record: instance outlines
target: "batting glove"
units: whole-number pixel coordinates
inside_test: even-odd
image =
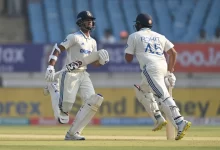
[[[77,61],[73,62],[67,65],[66,66],[67,71],[70,72],[74,70],[79,68],[80,66],[80,61]]]
[[[104,65],[109,62],[109,55],[107,51],[103,49],[98,51],[99,53],[99,63],[102,65]]]
[[[46,81],[51,82],[54,80],[55,72],[54,66],[50,65],[49,65],[46,71],[45,78]]]
[[[176,78],[172,72],[171,74],[168,70],[167,74],[164,79],[165,81],[166,86],[169,87],[174,87],[175,86]]]

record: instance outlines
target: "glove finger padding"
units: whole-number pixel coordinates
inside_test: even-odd
[[[170,78],[168,78],[169,81],[172,87],[174,87],[175,86],[176,78],[172,72]]]
[[[171,85],[169,81],[167,75],[164,79],[165,83],[167,87],[171,87]]]
[[[45,81],[51,82],[55,79],[54,78],[53,74],[47,74],[45,78],[47,80]]]
[[[109,63],[109,55],[107,51],[105,50],[100,50],[99,53],[99,58],[100,56],[99,63],[103,65],[107,63],[108,61]]]
[[[174,87],[175,86],[176,78],[173,73],[169,73],[166,77],[165,75],[164,81],[165,79],[165,83],[167,87]]]
[[[55,72],[54,67],[50,66],[49,65],[46,71],[45,78],[46,81],[50,82],[54,80]]]
[[[105,59],[109,59],[109,56],[107,51],[105,50],[101,50],[99,53],[100,58],[104,60]]]

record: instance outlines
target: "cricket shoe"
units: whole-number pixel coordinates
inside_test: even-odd
[[[176,138],[175,136],[175,140],[179,140],[183,138],[185,136],[185,132],[190,128],[191,124],[192,123],[186,120],[184,120],[181,122],[182,123],[178,125],[178,132]]]
[[[63,140],[85,140],[85,137],[80,135],[79,132],[77,132],[73,135],[71,135],[68,131],[66,135],[65,134],[65,139]]]
[[[60,111],[60,114],[58,118],[58,122],[61,124],[65,124],[69,123],[69,114],[66,112],[64,112]]]
[[[167,121],[163,118],[165,117],[161,116],[157,119],[156,125],[155,123],[153,130],[152,128],[152,131],[158,131],[162,129],[164,125],[165,127],[167,123]]]

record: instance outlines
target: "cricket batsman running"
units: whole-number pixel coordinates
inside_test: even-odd
[[[55,44],[54,48],[49,58],[49,64],[45,76],[46,81],[48,81],[48,89],[51,96],[52,105],[54,112],[55,118],[61,123],[69,123],[69,113],[71,110],[76,98],[76,94],[79,92],[81,98],[84,102],[84,104],[79,110],[75,117],[74,121],[68,132],[66,133],[65,140],[84,140],[86,139],[82,136],[80,134],[84,128],[91,120],[95,114],[98,110],[102,103],[104,98],[100,94],[96,94],[92,83],[90,79],[89,75],[86,70],[87,66],[82,64],[81,60],[82,60],[96,52],[97,54],[97,46],[96,42],[90,35],[91,30],[95,27],[95,19],[92,14],[88,11],[82,11],[77,15],[77,19],[76,23],[80,29],[79,31],[68,35],[64,41],[59,44]],[[64,51],[67,51],[66,64],[64,67],[67,71],[63,72],[59,77],[59,87],[54,80],[55,72],[54,66],[58,58],[59,54]],[[92,64],[98,66],[105,65],[109,60],[109,56],[107,50],[98,50],[99,60]],[[60,89],[57,88],[60,87]]]
[[[176,129],[177,133],[175,139],[178,140],[184,137],[186,130],[191,126],[191,122],[187,121],[180,113],[178,108],[174,100],[170,95],[166,86],[165,78],[168,78],[169,84],[173,87],[176,79],[173,73],[176,60],[177,53],[174,48],[174,45],[164,36],[151,30],[153,23],[151,16],[140,13],[136,18],[134,27],[138,31],[128,36],[127,47],[125,50],[125,58],[127,62],[131,62],[133,60],[133,56],[135,55],[140,65],[142,72],[142,77],[143,81],[141,85],[141,93],[139,87],[136,88],[137,97],[147,110],[152,113],[151,116],[155,116],[155,119],[162,124],[165,120],[159,113],[155,115],[155,112],[159,112],[157,107],[155,104],[153,94],[154,94],[157,102],[160,107],[160,110],[164,112],[167,117]],[[169,56],[169,60],[168,65],[165,58],[164,53],[167,53]]]

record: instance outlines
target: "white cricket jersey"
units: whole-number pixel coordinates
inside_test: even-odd
[[[83,60],[81,59],[89,55],[93,52],[97,51],[97,46],[96,41],[91,37],[87,37],[81,30],[72,34],[69,34],[66,38],[60,45],[64,46],[67,51],[66,61],[65,65],[69,64],[70,63],[79,60]],[[83,66],[78,69],[79,70],[83,70],[87,69],[87,66]]]
[[[153,66],[163,64],[165,63],[166,65],[166,59],[164,55],[164,51],[166,52],[170,49],[174,47],[174,45],[164,36],[160,34],[150,30],[149,28],[142,28],[141,30],[136,32],[132,34],[128,37],[127,46],[126,50],[125,48],[125,53],[136,55],[137,60],[139,61],[140,67],[142,70],[144,65],[149,65]]]

